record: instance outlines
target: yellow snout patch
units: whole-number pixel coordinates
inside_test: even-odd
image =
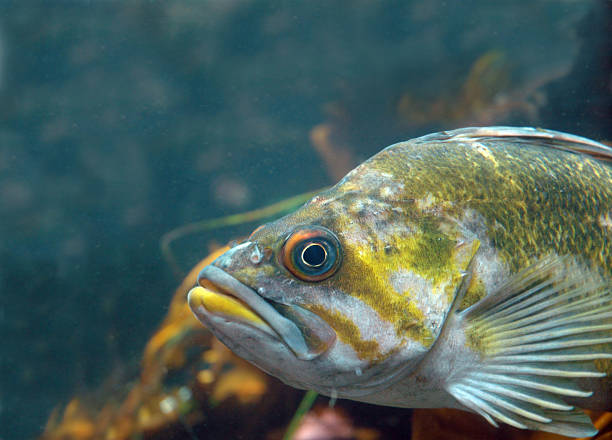
[[[192,288],[188,295],[189,306],[194,309],[200,306],[204,308],[211,313],[217,315],[221,315],[230,319],[249,323],[256,326],[260,326],[269,327],[264,321],[241,301],[231,296],[213,291],[200,286]]]

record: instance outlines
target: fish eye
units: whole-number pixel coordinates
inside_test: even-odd
[[[325,262],[327,258],[327,252],[325,248],[322,244],[318,243],[310,243],[303,248],[301,255],[301,261],[306,265],[313,268],[321,267]]]
[[[282,248],[281,257],[283,265],[294,275],[298,278],[305,281],[321,281],[333,275],[337,270],[340,264],[342,255],[339,241],[336,236],[326,228],[319,226],[299,228],[291,233]]]

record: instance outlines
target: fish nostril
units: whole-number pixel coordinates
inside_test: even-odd
[[[249,256],[249,260],[252,264],[257,265],[262,262],[262,260],[264,256],[259,248],[260,247],[256,244],[253,245],[253,250]]]

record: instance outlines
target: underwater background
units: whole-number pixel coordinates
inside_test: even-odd
[[[143,348],[168,311],[172,293],[188,270],[215,248],[250,232],[256,223],[190,234],[173,243],[178,271],[160,251],[160,240],[166,233],[194,221],[245,212],[332,184],[351,168],[389,144],[439,130],[472,125],[525,125],[546,127],[609,142],[612,138],[612,1],[461,1],[421,0],[382,2],[365,0],[296,2],[236,0],[165,2],[141,1],[5,1],[0,1],[0,417],[0,440],[40,437],[54,408],[64,407],[75,395],[94,395],[93,400],[103,400],[138,375]],[[263,439],[267,428],[259,426]]]

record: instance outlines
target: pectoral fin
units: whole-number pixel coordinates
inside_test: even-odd
[[[463,335],[471,357],[477,359],[462,370],[455,373],[444,388],[463,405],[480,414],[491,423],[503,422],[519,428],[542,430],[569,436],[581,437],[594,435],[597,431],[583,412],[566,403],[566,398],[591,396],[591,390],[582,390],[577,383],[577,379],[602,377],[606,375],[596,369],[594,361],[598,359],[612,359],[612,355],[605,344],[612,343],[612,289],[610,284],[568,258],[553,257],[544,260],[520,272],[497,290],[473,306],[450,317],[449,325]]]

